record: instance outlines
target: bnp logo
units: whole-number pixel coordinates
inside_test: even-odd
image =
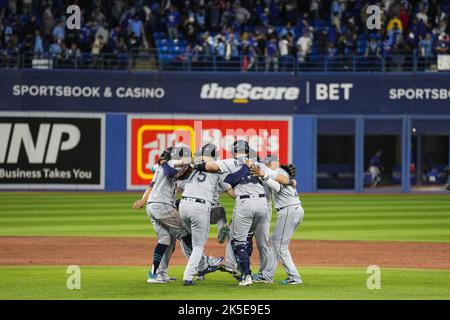
[[[70,30],[80,30],[81,28],[81,10],[79,6],[77,5],[71,5],[67,8],[66,13],[69,15],[66,22],[66,27]]]

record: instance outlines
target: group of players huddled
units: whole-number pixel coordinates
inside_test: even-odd
[[[302,280],[292,259],[288,246],[295,229],[299,226],[304,216],[304,212],[296,190],[296,170],[294,164],[280,165],[277,157],[269,154],[262,161],[245,140],[236,140],[232,148],[233,159],[218,160],[218,150],[214,144],[206,144],[192,157],[191,151],[185,146],[170,147],[160,155],[153,179],[142,198],[133,204],[134,209],[145,207],[159,239],[154,251],[152,268],[149,273],[147,283],[167,283],[175,279],[168,275],[169,261],[175,249],[176,240],[180,240],[181,248],[188,261],[183,277],[183,285],[194,285],[196,280],[204,280],[206,274],[217,271],[228,272],[239,281],[239,286],[248,286],[256,282],[273,283],[275,271],[280,259],[288,277],[280,283],[292,285],[301,284]],[[218,224],[218,243],[227,241],[225,258],[204,256],[204,248],[209,234],[210,224]],[[226,193],[236,201],[230,225],[227,224],[225,209],[221,206],[219,198],[222,193]],[[255,238],[260,258],[260,271],[252,275],[250,268],[250,259],[253,249],[253,238]],[[272,216],[272,202],[278,213],[274,230],[269,239],[269,229]],[[182,195],[177,201],[177,193]]]

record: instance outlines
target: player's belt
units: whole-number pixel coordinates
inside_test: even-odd
[[[187,201],[200,203],[205,204],[206,204],[206,200],[192,197],[188,197],[182,196],[182,199]]]
[[[267,196],[264,194],[259,194],[257,195],[246,195],[238,196],[239,199],[243,199],[256,198],[263,198]]]
[[[289,207],[295,206],[299,206],[301,204],[291,204],[293,205],[284,206],[286,207],[276,208],[277,212],[278,212]]]

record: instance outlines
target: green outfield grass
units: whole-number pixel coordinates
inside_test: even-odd
[[[288,299],[450,299],[450,272],[440,271],[381,269],[381,289],[369,290],[366,285],[368,275],[365,269],[343,268],[306,268],[300,270],[305,282],[300,286],[292,286],[255,284],[251,287],[238,287],[236,281],[227,274],[219,273],[208,275],[205,281],[200,282],[194,287],[183,287],[181,281],[183,267],[171,267],[171,274],[179,279],[169,284],[145,284],[147,269],[139,267],[81,267],[81,290],[68,290],[66,286],[68,275],[65,267],[2,267],[0,271],[0,299],[150,299],[154,300],[167,299],[185,300],[229,299],[261,299],[265,300]],[[284,275],[280,270],[277,274],[277,280],[281,280]]]
[[[300,239],[361,240],[410,241],[425,241],[450,242],[450,195],[332,195],[316,194],[301,196],[305,213],[305,219],[293,238]],[[154,236],[152,228],[146,217],[145,210],[138,211],[131,209],[131,203],[140,197],[140,193],[36,193],[32,192],[22,193],[2,192],[0,196],[0,236],[150,236]],[[234,201],[224,196],[223,201],[230,218]],[[211,236],[216,237],[216,226],[211,226]]]

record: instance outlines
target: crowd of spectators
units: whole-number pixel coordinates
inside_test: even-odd
[[[449,0],[382,0],[378,1],[350,0],[185,0],[77,0],[73,1],[55,0],[0,0],[0,60],[15,62],[18,55],[27,54],[33,57],[49,56],[60,61],[75,61],[88,52],[93,64],[99,55],[109,55],[119,58],[138,50],[162,50],[155,41],[154,34],[161,34],[172,43],[180,42],[180,51],[177,60],[196,61],[213,57],[217,62],[240,61],[244,70],[261,67],[268,71],[282,69],[286,63],[295,59],[300,63],[307,61],[313,56],[348,56],[355,55],[368,56],[416,55],[424,57],[450,53]],[[66,7],[75,3],[82,9],[81,30],[70,30],[65,27],[67,17]],[[381,9],[381,30],[371,30],[367,28],[367,6],[377,4]]]

